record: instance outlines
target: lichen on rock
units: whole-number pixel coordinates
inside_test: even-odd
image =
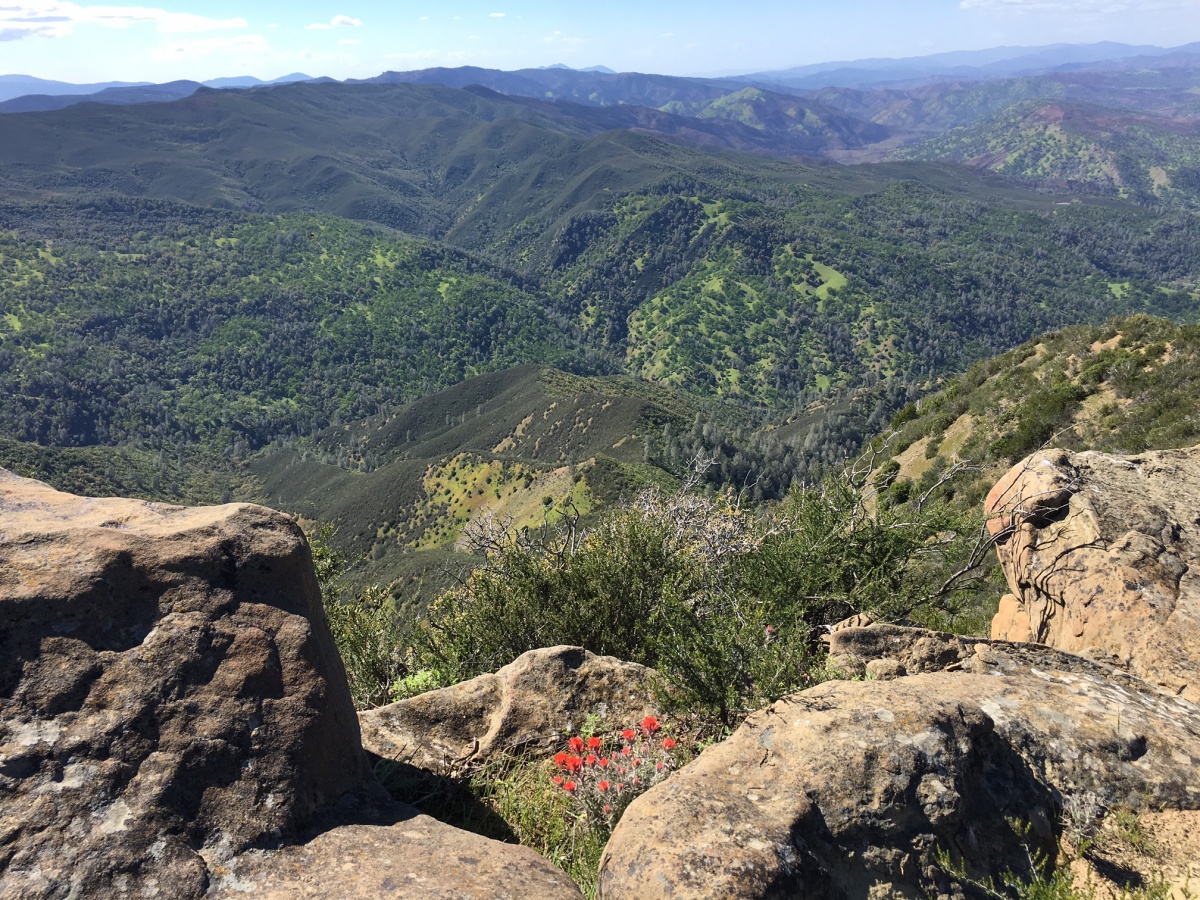
[[[579,898],[567,877],[532,853],[459,832],[391,802],[377,782],[363,750],[342,663],[326,625],[307,543],[293,519],[248,503],[195,509],[130,500],[78,498],[0,470],[0,897],[135,897],[268,896],[282,884],[293,884],[293,896],[492,897],[501,872],[529,898]],[[424,885],[400,878],[387,886],[361,877],[329,857],[360,840],[372,850],[375,871],[426,869]],[[443,887],[441,896],[426,890],[431,879]],[[469,867],[452,863],[459,856],[476,861]],[[427,869],[434,857],[446,861],[441,869]]]

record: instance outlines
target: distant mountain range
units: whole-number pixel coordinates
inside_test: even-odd
[[[502,115],[526,121],[554,122],[576,136],[621,130],[651,133],[677,144],[804,160],[823,158],[843,163],[879,162],[894,159],[952,160],[1016,177],[1040,189],[1112,193],[1142,203],[1168,201],[1189,206],[1200,201],[1200,181],[1193,166],[1194,119],[1200,118],[1200,43],[1172,49],[1105,43],[1038,47],[1005,47],[898,60],[878,59],[828,63],[737,77],[690,78],[640,73],[615,73],[601,65],[577,70],[563,65],[508,71],[466,66],[394,72],[343,82],[348,87],[402,86],[461,89],[506,111]],[[203,91],[275,92],[294,82],[326,83],[334,80],[296,73],[268,82],[246,77],[150,84],[71,85],[16,76],[0,76],[0,97],[36,85],[39,91],[0,102],[0,113],[45,113],[86,102],[118,106],[179,101]],[[10,130],[14,151],[49,123],[21,123]],[[1030,111],[1052,107],[1088,112],[1028,117]],[[167,122],[192,113],[187,107],[149,120]],[[281,110],[298,98],[281,96],[266,106]],[[426,95],[409,114],[422,118],[424,106],[435,95]],[[368,91],[348,94],[351,104],[375,95]],[[91,128],[86,115],[72,127]],[[1075,134],[1085,120],[1099,124]],[[422,94],[404,94],[403,107]],[[197,180],[198,172],[179,180],[184,184]]]
[[[168,101],[188,96],[201,86],[216,88],[243,88],[315,80],[303,73],[293,73],[270,81],[265,81],[249,76],[218,78],[203,82],[183,80],[160,84],[145,82],[110,82],[79,84],[47,80],[25,75],[0,75],[0,112],[43,111],[62,108],[82,102],[98,102],[116,104]],[[22,101],[13,105],[12,100]]]
[[[453,88],[479,84],[504,93],[593,104],[634,103],[655,108],[676,99],[685,84],[713,98],[750,85],[788,93],[815,91],[824,88],[912,88],[936,82],[990,80],[1078,71],[1100,72],[1147,68],[1200,68],[1200,42],[1172,48],[1104,42],[1089,44],[1058,44],[1034,47],[998,47],[975,51],[955,51],[901,59],[881,58],[829,62],[745,74],[688,78],[639,73],[618,73],[602,64],[579,69],[560,64],[508,72],[468,66],[385,73],[369,79],[346,79],[347,83],[376,82],[440,83]],[[0,112],[50,110],[85,101],[118,104],[167,100],[188,96],[201,85],[212,88],[249,88],[317,79],[301,72],[266,81],[249,76],[224,77],[201,82],[185,80],[156,85],[144,82],[66,83],[17,74],[0,76]],[[5,102],[19,98],[25,102],[13,105]]]
[[[999,47],[976,51],[955,51],[919,57],[830,62],[755,73],[736,77],[772,82],[795,89],[818,89],[824,87],[911,87],[933,81],[1006,78],[1080,69],[1102,70],[1125,65],[1132,61],[1160,66],[1165,62],[1180,63],[1192,58],[1200,60],[1200,42],[1174,48],[1102,42],[1091,44],[1059,44],[1036,47]]]

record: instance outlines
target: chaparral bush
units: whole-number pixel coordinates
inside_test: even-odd
[[[417,633],[417,658],[445,684],[498,669],[530,649],[568,643],[659,669],[673,702],[692,709],[701,708],[728,725],[767,702],[820,680],[824,666],[819,639],[826,626],[861,611],[883,621],[906,619],[944,625],[957,612],[981,557],[979,523],[924,495],[897,504],[870,483],[862,473],[848,472],[817,487],[794,490],[786,502],[755,515],[740,507],[732,495],[646,491],[630,504],[610,510],[587,529],[571,516],[538,534],[514,534],[498,524],[476,528],[471,537],[487,561],[434,603]]]

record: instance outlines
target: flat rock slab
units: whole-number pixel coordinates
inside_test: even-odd
[[[1041,451],[1014,467],[993,489],[986,500],[990,530],[1000,538],[997,549],[1011,593],[1005,597],[992,626],[992,638],[1032,641],[1111,661],[1191,701],[1200,701],[1200,517],[1200,447],[1123,457],[1091,452]]]
[[[275,852],[253,852],[244,854],[222,871],[209,897],[213,900],[323,900],[330,898],[365,900],[578,900],[582,895],[570,879],[529,848],[505,845],[450,827],[422,814],[390,826],[346,825],[320,835],[304,844]]]
[[[377,756],[440,772],[517,749],[552,749],[561,743],[564,734],[577,732],[591,716],[604,728],[620,729],[638,723],[647,715],[657,712],[654,690],[655,672],[643,666],[593,654],[579,647],[562,646],[529,651],[499,671],[359,714],[364,746]]]
[[[975,875],[994,875],[1026,865],[1025,847],[1006,821],[1010,816],[1029,824],[1032,844],[1050,851],[1063,796],[1092,790],[1110,803],[1129,802],[1174,809],[1200,809],[1200,708],[1093,662],[1029,646],[986,643],[963,649],[948,635],[913,653],[911,644],[931,634],[913,629],[850,629],[833,635],[833,653],[845,656],[854,641],[894,646],[894,659],[932,671],[882,682],[829,682],[781,701],[750,718],[730,738],[633,802],[617,827],[602,859],[600,882],[602,898],[707,898],[949,896],[953,888],[934,860],[939,848],[966,859]]]

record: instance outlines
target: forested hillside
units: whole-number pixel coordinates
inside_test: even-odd
[[[596,129],[626,119],[655,122],[634,109],[569,106],[428,85],[303,84],[235,93],[206,91],[174,104],[65,111],[0,117],[0,179],[9,194],[0,209],[0,410],[3,463],[76,489],[178,499],[267,498],[314,518],[343,522],[342,546],[368,556],[415,549],[447,551],[490,490],[531,522],[565,498],[583,507],[612,501],[633,485],[681,477],[694,457],[710,460],[709,483],[732,485],[750,500],[774,499],[833,470],[907,404],[953,374],[1050,329],[1137,312],[1195,321],[1200,250],[1194,214],[1102,198],[1039,194],[996,175],[949,163],[906,162],[856,166],[812,165],[687,146],[641,131]],[[746,92],[724,108],[750,134],[773,130],[760,121],[760,95]],[[566,466],[570,478],[543,491],[539,480]],[[567,371],[531,380],[524,363]]]
[[[1190,206],[1200,203],[1200,123],[1193,119],[1174,119],[1136,114],[1127,111],[1075,104],[1032,102],[1013,106],[996,116],[964,128],[952,130],[905,149],[899,155],[908,158],[940,158],[957,160],[1015,177],[1030,185],[1118,196],[1146,204],[1158,202]]]
[[[1191,446],[1200,438],[1200,332],[1195,325],[1176,325],[1164,320],[1137,316],[1115,319],[1103,325],[1070,327],[1032,340],[1007,353],[975,365],[934,394],[906,407],[893,419],[889,436],[880,439],[879,474],[894,494],[903,495],[929,487],[956,463],[971,467],[955,480],[952,494],[967,505],[977,505],[997,478],[1009,467],[1044,445],[1124,454]]]
[[[194,445],[242,456],[277,438],[294,437],[454,383],[478,371],[528,362],[564,360],[578,347],[571,324],[558,320],[536,288],[505,271],[458,252],[342,220],[299,215],[265,218],[152,202],[116,200],[75,207],[40,204],[37,225],[0,234],[3,317],[0,321],[0,416],[8,437],[56,445]],[[8,208],[8,221],[34,212]]]

